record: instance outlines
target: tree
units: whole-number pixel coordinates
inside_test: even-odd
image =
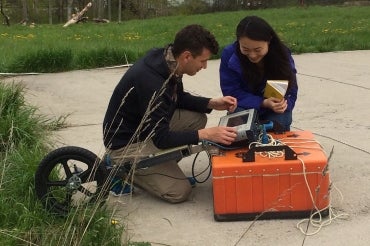
[[[98,19],[102,19],[103,18],[104,10],[104,1],[102,0],[96,0],[95,3],[96,1],[97,13],[97,17]]]
[[[68,0],[67,3],[67,19],[70,19],[72,16],[72,8],[73,0]]]
[[[35,12],[35,18],[39,18],[39,2],[38,1],[40,0],[33,0],[33,5]]]
[[[27,23],[29,19],[28,11],[28,7],[27,0],[22,0],[22,19],[21,23],[23,24],[27,24]]]
[[[48,0],[48,14],[49,24],[52,24],[52,0]]]
[[[0,11],[4,18],[4,21],[7,26],[11,26],[10,25],[9,17],[4,13],[3,8],[3,0],[1,0],[0,3]]]
[[[122,18],[121,14],[122,12],[122,0],[118,0],[118,22],[121,22]]]
[[[107,2],[108,8],[108,20],[111,21],[112,19],[111,18],[111,14],[112,10],[111,7],[112,3],[111,0],[108,0],[108,4]]]

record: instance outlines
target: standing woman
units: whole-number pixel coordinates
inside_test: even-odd
[[[290,51],[282,42],[274,30],[266,21],[259,17],[255,16],[248,16],[241,20],[236,29],[236,41],[230,45],[226,46],[222,53],[220,68],[220,80],[222,93],[237,98],[238,107],[235,112],[253,108],[257,110],[261,121],[269,120],[279,124],[282,131],[289,131],[292,120],[292,111],[295,105],[298,90],[295,65]],[[272,97],[264,99],[263,95],[267,80],[289,80],[288,87],[285,98],[279,99]]]

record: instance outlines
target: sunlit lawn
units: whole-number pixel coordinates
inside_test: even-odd
[[[235,39],[235,27],[240,20],[247,15],[258,15],[266,19],[274,28],[294,53],[320,52],[370,49],[370,6],[352,7],[331,7],[318,7],[278,9],[268,9],[248,11],[228,12],[190,16],[165,17],[145,20],[134,20],[121,23],[98,24],[94,23],[77,24],[64,28],[60,25],[37,25],[33,28],[16,25],[10,27],[0,26],[0,35],[1,51],[0,58],[0,72],[29,71],[44,66],[39,71],[46,72],[49,66],[51,71],[76,69],[132,63],[152,47],[159,47],[171,42],[176,32],[186,24],[197,23],[203,25],[214,33],[222,48]],[[61,65],[55,60],[55,56],[71,56],[62,62],[67,64]]]

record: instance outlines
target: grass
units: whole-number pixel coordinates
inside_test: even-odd
[[[38,164],[53,145],[49,142],[50,132],[62,127],[64,118],[49,119],[37,113],[37,109],[26,104],[23,96],[25,88],[21,84],[15,83],[10,84],[0,81],[0,168],[0,245],[110,245],[121,245],[121,240],[123,229],[123,225],[111,225],[111,212],[103,206],[95,207],[85,207],[65,219],[53,216],[46,212],[36,197],[34,183],[34,177]]]
[[[0,26],[0,41],[2,49],[0,56],[0,72],[56,72],[100,67],[132,63],[153,47],[160,47],[172,41],[175,33],[186,24],[198,23],[203,25],[214,33],[222,48],[235,40],[235,27],[240,20],[247,15],[258,15],[266,19],[295,54],[304,53],[370,49],[370,14],[369,16],[370,6],[352,7],[326,6],[311,6],[306,8],[298,7],[293,7],[281,9],[267,9],[206,14],[202,15],[164,17],[145,20],[132,20],[121,23],[97,24],[93,23],[77,24],[64,28],[60,25],[39,25],[33,28],[18,25],[9,27]]]

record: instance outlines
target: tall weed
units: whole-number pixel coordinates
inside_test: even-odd
[[[36,197],[34,183],[34,176],[39,162],[47,153],[51,145],[48,138],[51,130],[63,126],[62,118],[51,120],[37,114],[36,108],[26,105],[24,98],[24,87],[20,84],[8,84],[0,82],[0,191],[0,245],[114,245],[120,245],[123,226],[111,224],[111,215],[104,206],[84,207],[67,218],[67,220],[53,216],[46,211]]]

